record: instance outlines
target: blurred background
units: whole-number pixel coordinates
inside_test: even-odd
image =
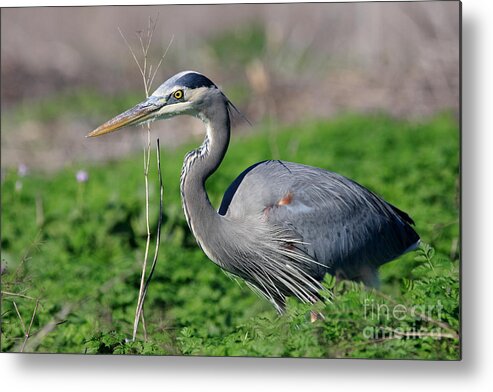
[[[150,50],[150,61],[156,65],[171,40],[172,44],[157,75],[153,88],[178,71],[192,69],[204,73],[219,85],[255,126],[250,128],[244,121],[237,121],[234,132],[252,132],[257,124],[267,121],[272,124],[300,122],[308,118],[328,118],[342,112],[384,112],[394,116],[417,120],[445,110],[459,111],[459,8],[457,2],[438,2],[215,5],[71,7],[1,9],[1,93],[2,123],[1,141],[2,169],[23,165],[45,171],[52,171],[73,163],[116,158],[142,148],[141,132],[128,130],[116,138],[87,141],[84,137],[94,127],[142,99],[144,91],[140,74],[118,28],[123,32],[135,51],[140,54],[138,31],[146,31],[150,16],[157,24]],[[194,118],[155,124],[164,145],[172,148],[201,134],[201,125]]]

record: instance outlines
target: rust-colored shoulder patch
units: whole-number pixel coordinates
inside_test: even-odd
[[[294,195],[290,192],[288,192],[285,196],[278,201],[277,205],[279,206],[288,205],[292,202],[293,196]]]

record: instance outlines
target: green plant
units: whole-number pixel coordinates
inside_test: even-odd
[[[27,330],[37,299],[39,303],[24,351],[47,352],[188,355],[282,356],[378,358],[455,359],[460,358],[459,331],[459,218],[457,201],[459,164],[459,130],[452,116],[445,113],[421,122],[396,120],[384,115],[343,115],[330,120],[309,121],[281,129],[275,136],[281,158],[334,170],[365,185],[412,215],[424,244],[419,251],[408,254],[381,267],[381,290],[372,292],[356,284],[337,284],[328,276],[324,284],[334,295],[331,302],[314,306],[326,319],[309,323],[310,306],[289,300],[286,315],[278,316],[269,304],[229,278],[204,255],[189,232],[181,210],[179,176],[183,155],[191,146],[163,152],[162,171],[166,196],[164,208],[160,257],[146,300],[147,342],[140,335],[137,342],[129,342],[140,280],[140,261],[147,234],[142,213],[145,197],[139,155],[113,162],[85,167],[89,175],[83,190],[83,209],[76,206],[80,185],[74,176],[79,167],[71,167],[51,175],[31,171],[21,179],[16,170],[6,170],[2,183],[2,351],[19,351],[25,339],[25,332],[13,305],[14,300]],[[255,135],[234,138],[224,162],[207,184],[212,203],[217,206],[227,186],[245,168],[258,161],[270,158],[269,134],[261,129]],[[158,217],[158,204],[150,201],[150,226],[155,227]],[[149,172],[150,195],[156,195],[157,174]],[[15,189],[18,180],[22,180],[22,189]],[[13,297],[6,292],[28,297]]]

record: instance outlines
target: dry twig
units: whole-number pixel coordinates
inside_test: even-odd
[[[29,352],[34,352],[36,349],[42,342],[45,337],[56,328],[57,325],[64,321],[64,320],[68,315],[71,311],[73,306],[72,304],[65,304],[62,308],[53,318],[53,319],[37,332],[29,342],[28,342],[26,338],[20,350],[25,350]],[[31,323],[32,326],[32,320]]]
[[[36,298],[29,296],[18,293],[14,293],[6,291],[1,291],[1,295],[4,296],[4,295],[8,296],[12,296],[24,298],[32,300],[37,300]]]
[[[144,151],[144,166],[145,200],[146,226],[147,235],[138,298],[134,320],[132,340],[135,341],[140,319],[142,322],[144,334],[144,338],[147,339],[147,331],[145,323],[144,310],[144,302],[150,282],[152,278],[158,258],[161,232],[163,205],[163,187],[160,163],[160,155],[159,138],[157,141],[157,165],[159,178],[160,194],[160,202],[159,217],[157,226],[156,243],[153,259],[149,273],[146,279],[147,266],[151,237],[149,213],[149,174],[150,160],[151,138],[151,128],[149,122],[146,126],[147,130],[147,142]],[[142,63],[139,62],[135,53],[128,42],[122,31],[118,29],[139,69],[143,81],[146,98],[148,98],[151,86],[158,71],[172,43],[172,38],[154,70],[152,66],[148,64],[148,56],[149,50],[156,27],[156,22],[149,18],[149,22],[145,39],[140,31],[137,34],[142,51],[143,57]]]
[[[24,352],[27,342],[30,336],[31,329],[36,315],[39,304],[39,300],[37,298],[36,301],[32,314],[29,326],[26,329],[26,326],[23,320],[19,310],[15,301],[12,301],[14,307],[21,324],[24,335],[24,339],[22,344],[19,349],[15,350],[15,351]]]

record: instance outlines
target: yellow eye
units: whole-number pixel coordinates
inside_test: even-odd
[[[183,90],[178,90],[173,93],[173,97],[178,100],[183,98]]]

